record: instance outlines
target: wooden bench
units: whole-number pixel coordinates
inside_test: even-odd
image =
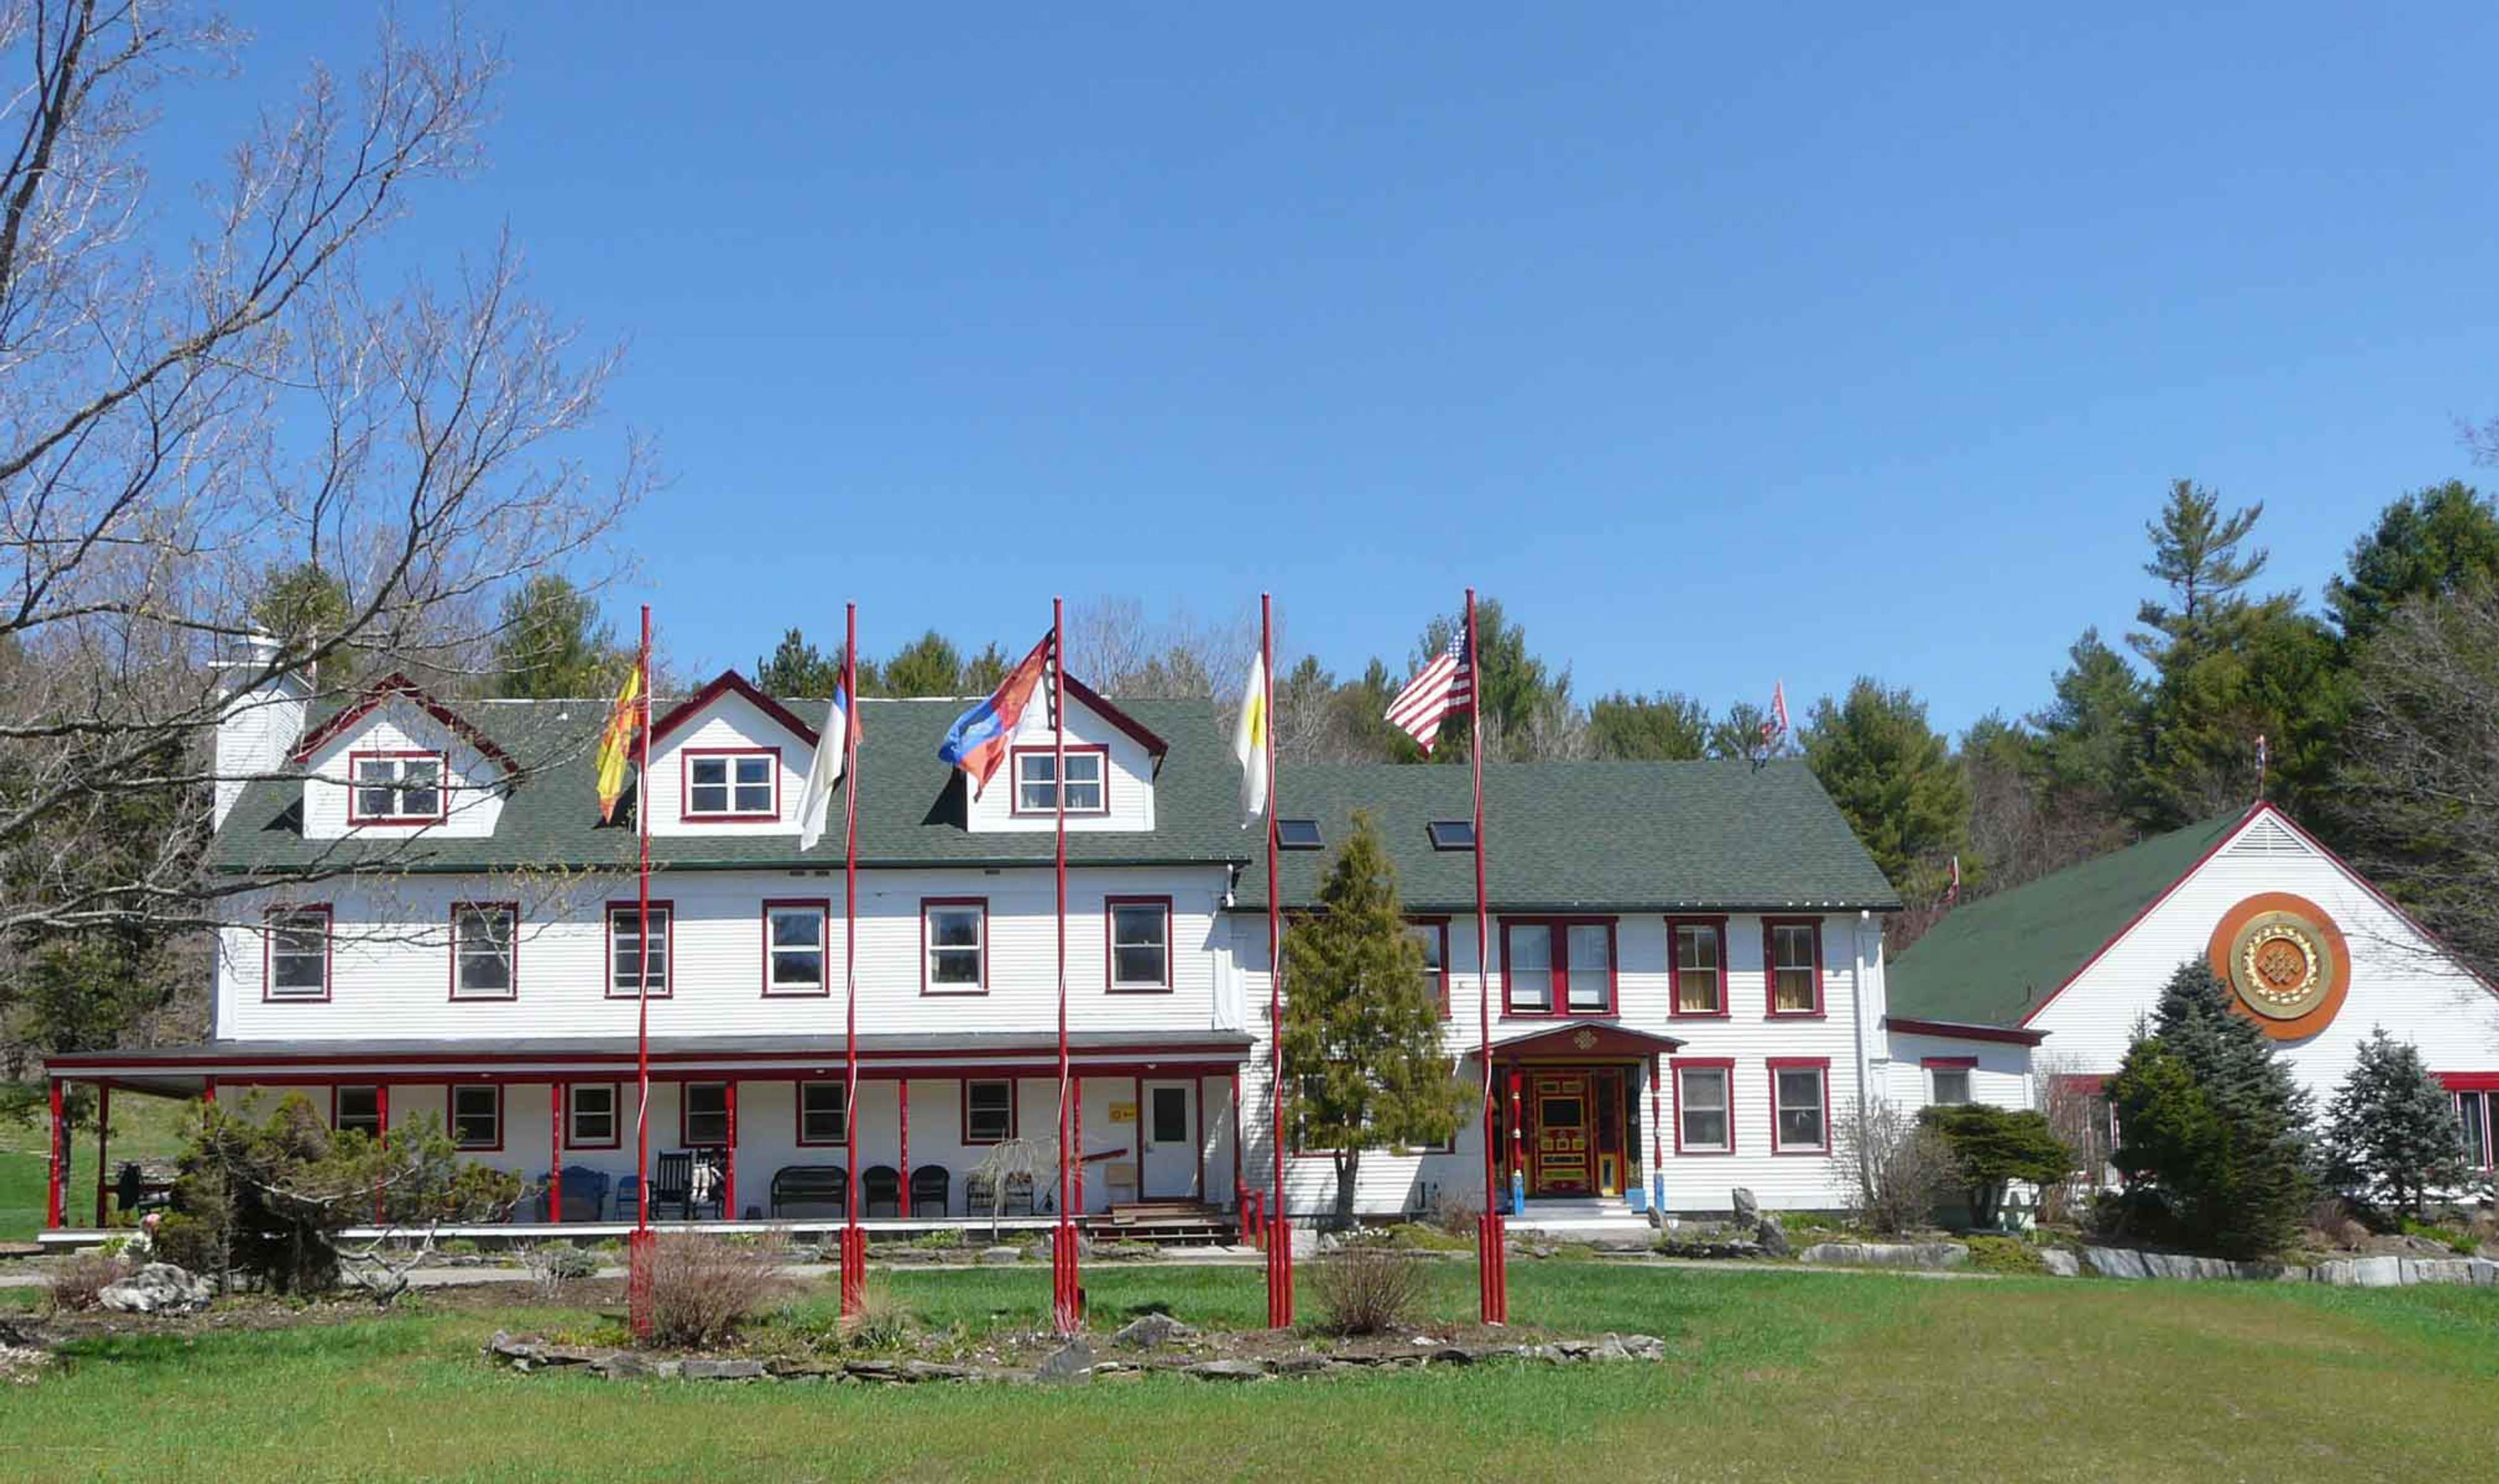
[[[772,1178],[770,1188],[771,1211],[776,1218],[783,1214],[785,1207],[795,1205],[828,1205],[836,1214],[847,1214],[848,1182],[846,1169],[833,1165],[794,1165],[781,1167]]]

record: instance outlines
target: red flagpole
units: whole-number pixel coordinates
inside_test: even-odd
[[[843,774],[841,782],[845,797],[845,887],[846,1068],[845,1125],[848,1149],[845,1205],[846,1223],[840,1248],[840,1313],[848,1318],[859,1313],[864,1300],[864,1235],[858,1218],[860,1202],[857,1148],[859,1070],[857,1041],[856,945],[857,854],[856,845],[856,806],[859,789],[856,740],[859,735],[856,673],[857,636],[856,602],[846,603],[846,638],[841,685],[844,701]]]
[[[636,1339],[648,1338],[652,1328],[653,1236],[649,1226],[650,1181],[648,1106],[650,1086],[648,1031],[650,819],[653,806],[649,793],[650,698],[649,656],[651,637],[650,607],[641,606],[637,696],[637,773],[635,801],[637,843],[637,1212],[629,1251],[629,1324]]]
[[[1055,768],[1057,1041],[1059,1094],[1059,1210],[1054,1243],[1054,1315],[1057,1334],[1069,1337],[1079,1332],[1083,1317],[1071,1182],[1073,1120],[1068,1025],[1066,952],[1065,708],[1063,631],[1063,599],[1055,596],[1052,639],[1053,717]]]
[[[1285,1329],[1294,1323],[1294,1284],[1291,1237],[1285,1199],[1285,1108],[1282,1038],[1284,1024],[1281,997],[1281,924],[1274,752],[1274,661],[1272,651],[1272,597],[1262,592],[1260,653],[1263,682],[1261,733],[1267,767],[1265,810],[1268,938],[1271,998],[1271,1098],[1273,1117],[1273,1203],[1267,1252],[1270,1328]]]
[[[1478,664],[1475,589],[1466,591],[1467,667],[1470,678],[1471,753],[1475,840],[1474,864],[1478,938],[1479,1052],[1484,1081],[1482,1113],[1485,1172],[1484,1208],[1478,1235],[1480,1318],[1485,1324],[1507,1324],[1507,1305],[1504,1222],[1499,1210],[1499,1161],[1494,1130],[1497,1083],[1490,1054],[1489,929],[1486,884],[1482,765],[1485,736],[1480,722],[1480,698],[1485,685]]]

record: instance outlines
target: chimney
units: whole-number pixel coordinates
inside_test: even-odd
[[[295,672],[267,674],[283,648],[275,637],[256,629],[243,639],[242,657],[219,663],[227,676],[215,741],[212,826],[221,828],[249,778],[279,770],[304,731],[310,687]]]

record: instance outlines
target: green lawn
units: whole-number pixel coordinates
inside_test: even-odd
[[[2460,1479],[2487,1477],[2499,1451],[2499,1292],[2450,1289],[2358,1292],[2269,1285],[2123,1284],[2093,1281],[1939,1282],[1895,1277],[1534,1265],[1514,1274],[1515,1317],[1563,1329],[1642,1331],[1667,1337],[1677,1358],[1667,1366],[1493,1367],[1219,1386],[1163,1377],[1058,1391],[1002,1387],[855,1388],[631,1382],[491,1371],[474,1349],[494,1327],[581,1329],[594,1321],[581,1311],[425,1311],[328,1328],[86,1341],[41,1385],[0,1392],[0,1472],[11,1476],[668,1478],[754,1471],[765,1477],[1409,1477],[1596,1478]],[[1097,1318],[1106,1326],[1150,1304],[1199,1321],[1252,1323],[1261,1307],[1257,1273],[1239,1269],[1102,1270],[1088,1275]],[[892,1288],[928,1321],[978,1330],[1037,1320],[1048,1276],[1035,1271],[893,1276]],[[1472,1274],[1454,1264],[1436,1274],[1435,1303],[1455,1314],[1472,1303]]]
[[[46,1188],[46,1141],[49,1132],[40,1116],[30,1121],[0,1117],[0,1241],[30,1241],[42,1225]],[[115,1166],[124,1159],[171,1159],[184,1146],[194,1107],[186,1101],[125,1095],[114,1103],[108,1157]],[[91,1126],[76,1134],[68,1204],[71,1220],[79,1225],[91,1221],[93,1215],[95,1135]]]
[[[45,1161],[41,1155],[0,1151],[0,1241],[31,1241],[43,1225],[47,1181]]]

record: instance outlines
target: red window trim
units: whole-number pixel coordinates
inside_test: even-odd
[[[921,897],[919,921],[921,994],[925,997],[975,997],[989,994],[990,987],[989,903],[987,896]],[[957,908],[969,907],[979,909],[981,916],[981,977],[978,988],[936,988],[931,985],[929,966],[933,950],[929,930],[930,908]]]
[[[1732,1019],[1732,1002],[1730,979],[1730,921],[1726,916],[1668,916],[1666,919],[1670,1019]],[[1679,935],[1684,928],[1707,928],[1717,935],[1717,1009],[1710,1011],[1687,1011],[1681,1008],[1680,992]]]
[[[1827,1018],[1825,948],[1822,919],[1817,917],[1764,918],[1762,925],[1765,1005],[1765,1018],[1784,1020]],[[1809,1011],[1782,1011],[1777,1009],[1776,984],[1775,933],[1779,927],[1806,927],[1812,930],[1813,957],[1813,1005]]]
[[[1736,1114],[1735,1059],[1720,1057],[1669,1057],[1671,1091],[1671,1113],[1675,1152],[1678,1156],[1710,1157],[1736,1154],[1738,1143]],[[1681,1114],[1683,1073],[1688,1070],[1722,1072],[1726,1097],[1727,1143],[1724,1148],[1687,1147],[1683,1141]]]
[[[569,1082],[565,1084],[563,1145],[568,1149],[592,1150],[614,1150],[621,1147],[623,1103],[620,1083],[591,1081],[587,1082]],[[585,1087],[604,1087],[610,1095],[610,1138],[604,1142],[581,1142],[574,1138],[575,1120],[574,1096]]]
[[[502,1081],[445,1083],[444,1133],[452,1139],[456,1149],[462,1153],[501,1152],[505,1145],[507,1108],[504,1093],[505,1082]],[[495,1100],[495,1141],[492,1145],[457,1143],[456,1101],[458,1090],[464,1087],[484,1087],[492,1089]]]
[[[678,1083],[679,1148],[726,1148],[734,1130],[734,1097],[730,1091],[731,1081],[726,1079],[688,1079]],[[692,1139],[690,1131],[691,1092],[695,1087],[719,1087],[723,1092],[724,1137],[722,1141],[698,1143]]]
[[[1176,953],[1173,896],[1165,895],[1125,894],[1104,896],[1106,992],[1117,994],[1167,994],[1175,991]],[[1116,908],[1124,907],[1159,907],[1163,915],[1163,975],[1159,984],[1124,984],[1117,980]],[[986,952],[987,936],[985,924],[984,946]]]
[[[774,746],[682,748],[677,755],[680,766],[680,820],[689,823],[779,823],[781,816],[783,764],[781,748]],[[735,810],[735,771],[732,765],[728,774],[731,809],[722,812],[697,812],[692,805],[691,762],[697,758],[768,757],[771,760],[772,808],[767,812],[739,812]]]
[[[1964,1070],[1975,1070],[1979,1064],[1976,1056],[1929,1056],[1921,1059],[1921,1067],[1925,1069]]]
[[[1769,1104],[1770,1153],[1795,1157],[1829,1156],[1833,1151],[1831,1062],[1829,1057],[1772,1057],[1766,1059]],[[1777,1077],[1782,1070],[1819,1070],[1824,1140],[1820,1145],[1792,1148],[1781,1147],[1778,1127]]]
[[[1575,1017],[1614,1016],[1619,1000],[1620,968],[1617,919],[1598,916],[1538,916],[1500,919],[1499,935],[1504,983],[1503,1017],[1520,1019],[1564,1019]],[[1542,926],[1552,934],[1553,958],[1547,1009],[1517,1009],[1512,992],[1509,958],[1511,929],[1522,926]],[[1573,1009],[1569,1004],[1569,928],[1582,926],[1603,926],[1607,933],[1608,950],[1606,1003],[1601,1009]]]
[[[1442,1019],[1446,1020],[1453,1018],[1451,994],[1450,949],[1450,916],[1410,916],[1406,920],[1410,927],[1429,928],[1436,931],[1439,939],[1441,967],[1437,975],[1436,991]]]
[[[347,822],[351,826],[381,827],[401,826],[423,827],[446,823],[448,816],[451,790],[447,753],[435,749],[373,749],[348,752],[346,760],[348,790]],[[431,816],[363,816],[358,813],[358,762],[368,758],[434,758],[438,766],[438,812]]]
[[[763,899],[759,910],[759,922],[761,930],[761,993],[763,998],[825,998],[830,995],[830,978],[829,897]],[[823,967],[819,984],[813,988],[775,988],[772,977],[772,957],[775,946],[772,934],[772,914],[777,910],[815,908],[819,916],[820,951]]]
[[[1055,756],[1059,749],[1053,746],[1025,746],[1009,748],[1008,769],[1010,776],[1010,816],[1021,818],[1055,818],[1055,809],[1027,809],[1022,806],[1021,791],[1021,758],[1030,756]],[[1069,808],[1066,812],[1070,818],[1097,818],[1111,814],[1111,770],[1108,745],[1104,744],[1067,744],[1062,751],[1068,756],[1092,755],[1101,758],[1101,806],[1093,809]]]
[[[2435,1074],[2443,1085],[2450,1091],[2499,1091],[2499,1072],[2478,1073],[2441,1073]]]
[[[805,1087],[821,1085],[847,1089],[849,1083],[843,1079],[802,1079],[793,1081],[794,1114],[794,1143],[795,1147],[842,1147],[847,1145],[849,1139],[814,1140],[806,1136]],[[844,1131],[846,1136],[850,1131],[851,1111],[846,1096]]]
[[[379,1132],[387,1132],[388,1111],[387,1100],[382,1091],[382,1084],[373,1082],[333,1082],[330,1087],[330,1110],[329,1126],[335,1132],[339,1127],[339,1096],[341,1091],[351,1088],[360,1088],[373,1091],[375,1095],[375,1108]]]
[[[616,916],[621,912],[631,917],[636,915],[642,904],[635,900],[612,901],[607,902],[603,924],[601,975],[607,1000],[634,1001],[638,992],[619,988],[615,983]],[[673,939],[674,916],[672,899],[651,899],[647,904],[653,915],[663,917],[664,973],[661,983],[650,990],[648,997],[655,1001],[673,998],[674,973],[677,961]]]
[[[335,919],[332,905],[324,901],[264,908],[262,932],[264,954],[262,1003],[326,1004],[332,1001],[335,991]],[[275,919],[317,914],[322,919],[323,949],[323,985],[319,995],[274,992]]]
[[[966,1146],[989,1146],[1017,1139],[1020,1126],[1020,1088],[1018,1081],[1012,1078],[985,1078],[958,1080],[958,1098],[959,1143]],[[976,1139],[970,1130],[970,1089],[973,1085],[1003,1084],[1008,1090],[1008,1128],[1003,1140]]]
[[[518,901],[453,901],[448,908],[449,939],[449,964],[447,974],[447,1000],[453,1003],[509,1003],[518,1000],[520,986],[518,951],[520,909]],[[502,994],[465,994],[461,991],[459,974],[461,953],[459,934],[460,914],[465,911],[500,911],[505,914],[510,927],[510,986]]]
[[[2468,1093],[2480,1096],[2482,1123],[2478,1141],[2482,1149],[2482,1163],[2471,1163],[2468,1154],[2465,1168],[2474,1171],[2499,1171],[2499,1074],[2442,1074],[2461,1121],[2463,1113],[2462,1097]]]

